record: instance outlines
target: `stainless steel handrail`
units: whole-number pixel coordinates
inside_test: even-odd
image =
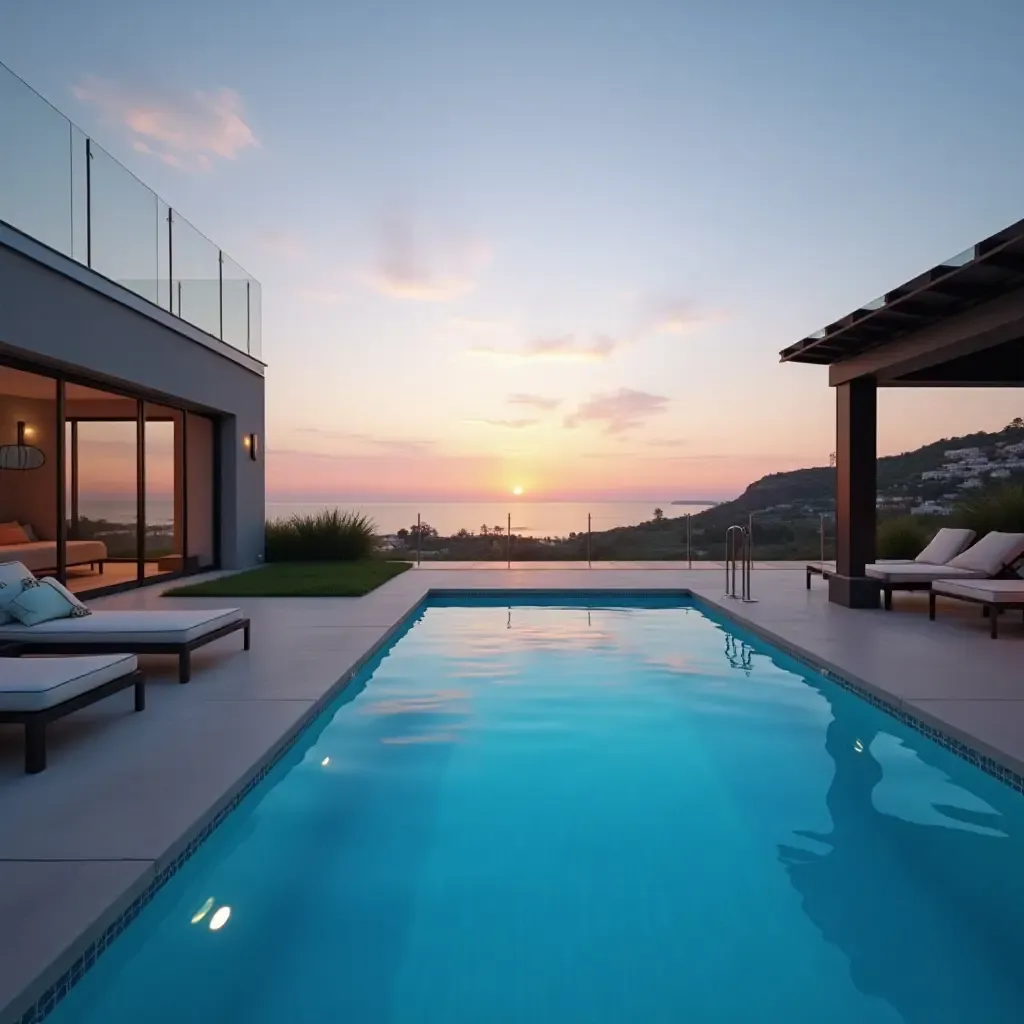
[[[727,597],[741,600],[745,603],[754,603],[751,593],[752,557],[751,532],[747,527],[735,525],[728,528],[726,535],[726,559],[725,564],[726,584],[725,591]],[[737,593],[736,582],[737,568],[739,568],[740,580],[740,592]]]

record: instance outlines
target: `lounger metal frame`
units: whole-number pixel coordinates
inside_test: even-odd
[[[49,723],[130,687],[134,687],[134,710],[139,713],[145,709],[145,681],[141,671],[134,669],[107,682],[50,707],[33,711],[0,711],[0,724],[22,724],[25,730],[25,771],[29,774],[37,774],[46,769],[46,728]],[[20,654],[27,653],[21,645],[12,645],[0,648],[0,657],[16,657]]]
[[[143,641],[119,640],[114,642],[101,640],[65,642],[27,641],[17,640],[18,644],[26,654],[93,654],[116,653],[151,654],[175,654],[178,658],[178,680],[180,684],[189,683],[191,676],[191,651],[239,630],[243,630],[243,647],[247,652],[250,648],[250,618],[241,618],[191,640],[182,642],[160,641]]]
[[[936,593],[932,590],[929,595],[929,618],[934,621],[936,617],[936,602],[939,597],[982,605],[984,615],[990,619],[990,637],[995,640],[998,636],[998,620],[1001,612],[1017,610],[1024,611],[1024,601],[993,601],[989,598],[981,596],[968,596],[961,594]]]

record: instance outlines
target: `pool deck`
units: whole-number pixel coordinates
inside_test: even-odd
[[[975,606],[940,601],[938,622],[928,621],[926,596],[895,595],[893,612],[856,611],[830,605],[820,578],[807,591],[802,563],[768,563],[753,572],[753,604],[726,599],[719,564],[619,563],[614,567],[534,563],[509,569],[501,565],[425,565],[399,576],[364,598],[242,599],[162,598],[157,586],[94,601],[96,608],[242,607],[252,620],[252,651],[243,654],[238,633],[194,653],[191,684],[177,686],[173,657],[140,657],[149,684],[147,711],[134,715],[128,690],[50,726],[49,769],[36,776],[23,775],[21,727],[0,726],[0,909],[5,951],[0,960],[0,1024],[19,1019],[105,929],[227,804],[270,757],[287,744],[430,590],[687,590],[737,621],[847,679],[1024,776],[1024,626],[1016,614],[1008,615],[995,642]]]

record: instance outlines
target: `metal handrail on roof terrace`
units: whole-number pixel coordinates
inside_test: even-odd
[[[0,136],[3,148],[0,163],[0,221],[91,269],[237,349],[259,359],[262,347],[261,287],[258,281],[6,66],[0,63]]]

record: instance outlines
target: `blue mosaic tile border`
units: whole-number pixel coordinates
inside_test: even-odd
[[[951,737],[870,691],[815,662],[780,639],[732,616],[724,609],[712,605],[686,589],[527,589],[494,590],[469,589],[430,590],[358,665],[354,667],[301,727],[281,745],[232,798],[168,865],[163,868],[140,895],[85,950],[67,970],[18,1019],[18,1024],[41,1024],[94,964],[99,957],[221,824],[299,741],[309,726],[337,694],[341,692],[391,635],[395,634],[435,596],[462,597],[566,597],[620,598],[625,597],[663,597],[692,599],[696,605],[714,611],[741,628],[749,630],[796,661],[855,694],[1016,791],[1024,794],[1024,778],[1004,765]]]
[[[805,654],[794,649],[777,637],[729,615],[727,611],[711,606],[695,595],[694,602],[714,609],[740,628],[748,629],[766,643],[770,644],[801,664],[832,682],[854,693],[863,700],[913,729],[975,767],[1020,793],[1024,795],[1024,777],[1008,767],[918,718],[896,704],[886,700],[875,693],[816,662]]]
[[[290,737],[277,750],[244,785],[238,793],[216,814],[169,864],[162,868],[141,894],[90,944],[69,969],[42,994],[18,1019],[18,1024],[38,1024],[48,1016],[95,963],[98,958],[152,900],[160,889],[175,875],[209,837],[296,744],[321,711],[317,711]],[[343,684],[327,698],[327,703],[349,682],[358,669],[354,669],[345,679]]]

